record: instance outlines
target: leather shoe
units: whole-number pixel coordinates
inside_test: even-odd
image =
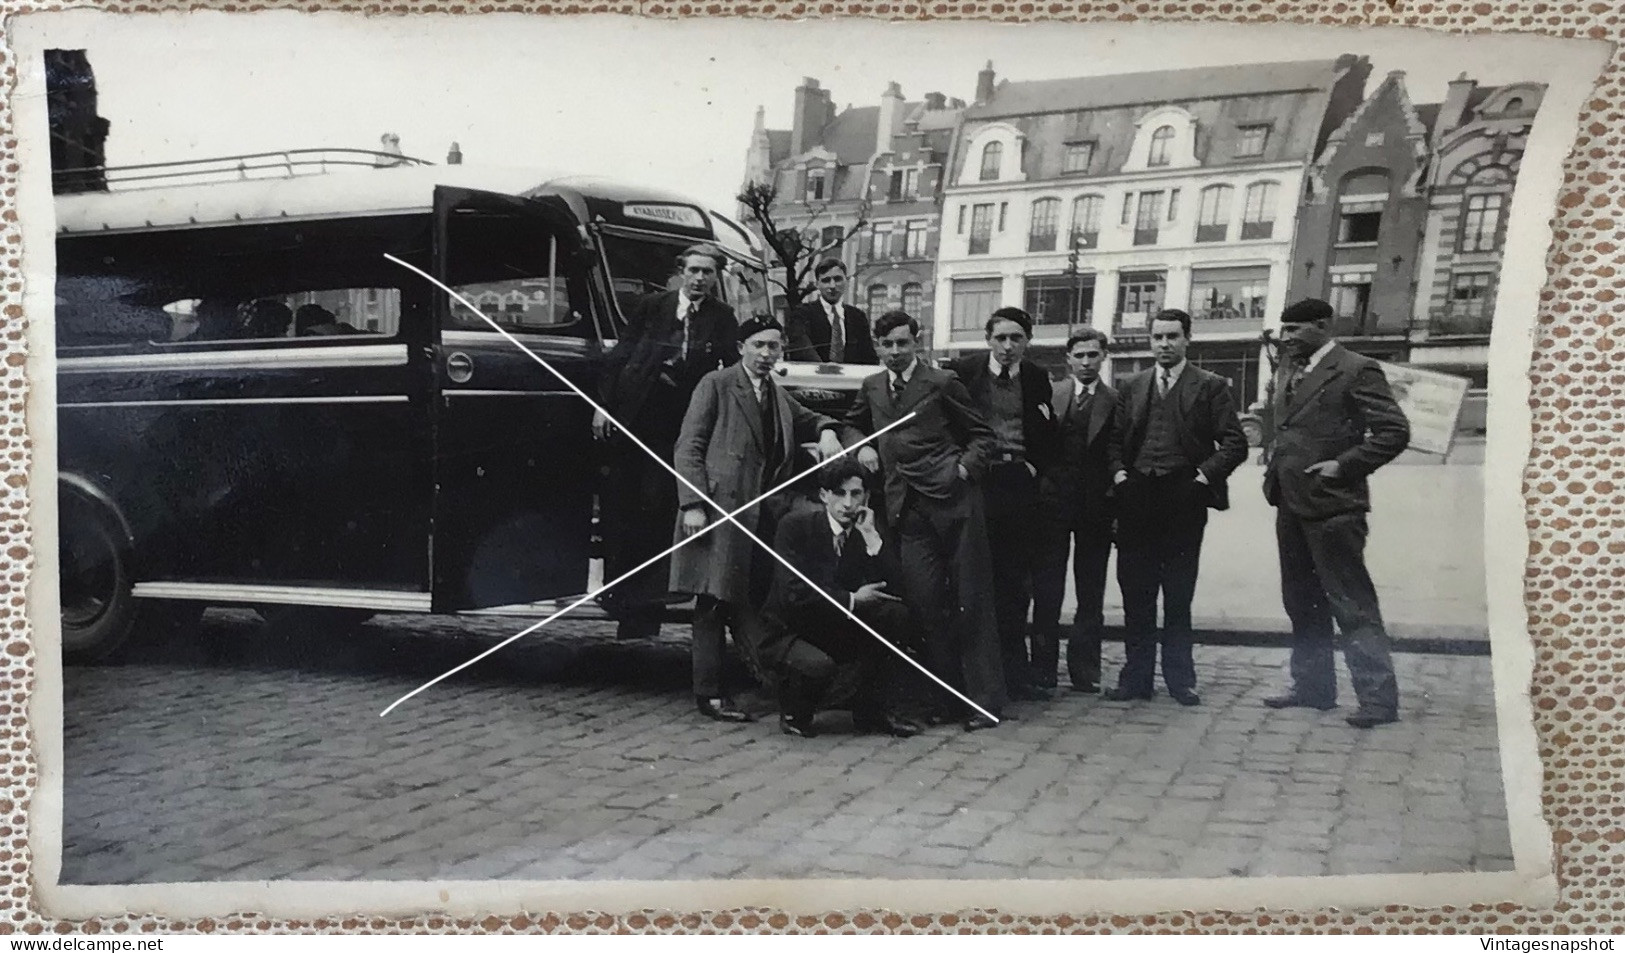
[[[1071,691],[1078,693],[1099,694],[1100,690],[1099,684],[1090,680],[1085,682],[1074,682],[1071,686]]]
[[[880,717],[856,719],[853,724],[858,732],[873,734],[885,734],[898,738],[907,738],[920,734],[923,729],[920,725],[898,716],[889,714]]]
[[[1009,692],[1010,698],[1021,701],[1047,701],[1051,699],[1050,690],[1031,684],[1016,687]]]
[[[1263,704],[1271,709],[1304,708],[1311,708],[1323,711],[1330,710],[1338,706],[1335,701],[1310,699],[1290,692],[1283,694],[1265,698]]]
[[[1151,691],[1135,692],[1119,686],[1105,693],[1105,698],[1110,701],[1123,702],[1137,700],[1149,700],[1153,697]]]
[[[697,698],[697,708],[700,713],[711,720],[732,723],[742,723],[755,721],[753,716],[735,707],[731,700],[724,698]]]
[[[1181,705],[1187,707],[1193,707],[1201,704],[1200,696],[1193,690],[1189,689],[1182,689],[1177,691],[1171,690],[1170,693],[1171,697]]]
[[[984,715],[978,714],[966,720],[963,727],[966,732],[973,732],[995,727],[999,723]]]
[[[818,735],[812,719],[799,717],[781,713],[780,720],[780,728],[782,733],[797,737],[810,739]]]
[[[1347,723],[1356,728],[1366,729],[1386,724],[1394,723],[1398,721],[1397,713],[1361,708],[1346,718]]]

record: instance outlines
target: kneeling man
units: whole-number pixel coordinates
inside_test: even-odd
[[[778,644],[764,654],[777,656],[780,663],[781,729],[788,734],[811,738],[816,707],[842,664],[858,666],[857,694],[852,707],[857,730],[906,737],[919,733],[920,727],[895,716],[888,708],[889,686],[897,661],[894,654],[832,603],[844,606],[876,632],[900,645],[911,617],[901,600],[887,591],[900,579],[895,553],[883,542],[868,504],[863,467],[849,457],[828,464],[818,472],[822,508],[805,507],[785,516],[778,526],[774,547],[801,575],[779,564],[764,611]]]

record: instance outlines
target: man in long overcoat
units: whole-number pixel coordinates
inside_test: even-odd
[[[822,454],[840,453],[843,432],[854,442],[859,436],[835,420],[809,410],[773,381],[772,370],[783,354],[783,329],[772,317],[757,317],[740,326],[740,363],[709,373],[701,380],[688,407],[676,445],[674,466],[684,478],[707,494],[721,510],[714,509],[688,487],[679,484],[676,538],[681,541],[793,476],[798,446],[817,439]],[[692,644],[693,686],[700,713],[717,721],[751,720],[726,697],[720,678],[726,626],[731,625],[736,640],[746,640],[748,652],[761,644],[763,633],[760,611],[776,562],[734,525],[721,526],[673,553],[669,588],[697,595]],[[735,517],[766,543],[773,539],[777,517],[788,508],[791,490]]]

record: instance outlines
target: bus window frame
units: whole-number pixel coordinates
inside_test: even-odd
[[[641,238],[680,245],[676,254],[680,254],[683,249],[696,244],[710,244],[718,248],[719,253],[727,262],[753,268],[766,274],[766,270],[757,264],[739,258],[720,246],[714,237],[704,238],[604,222],[595,222],[591,227],[596,240],[597,261],[603,277],[603,290],[609,301],[610,315],[615,324],[616,338],[630,320],[620,307],[619,300],[614,291],[615,274],[609,263],[605,237]],[[724,290],[724,282],[730,280],[727,275],[722,274],[712,295],[715,299],[732,307],[732,302]],[[675,253],[672,264],[672,275],[677,272]],[[742,321],[749,316],[738,316]]]

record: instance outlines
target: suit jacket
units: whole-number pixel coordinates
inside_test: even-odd
[[[600,376],[599,403],[625,425],[631,426],[643,409],[657,376],[667,372],[675,381],[681,399],[686,401],[702,377],[710,371],[735,363],[739,357],[737,345],[737,321],[731,306],[713,298],[705,298],[690,330],[688,358],[668,370],[665,363],[676,354],[665,342],[665,332],[676,326],[677,290],[648,295],[637,300],[630,310],[626,329],[604,362]]]
[[[1111,516],[1110,498],[1114,471],[1110,467],[1110,448],[1120,394],[1103,380],[1097,381],[1088,416],[1074,419],[1073,412],[1075,379],[1070,376],[1053,384],[1051,400],[1057,427],[1057,457],[1040,482],[1040,501],[1046,513],[1065,525],[1074,525],[1081,521],[1101,522]]]
[[[805,506],[786,515],[779,524],[774,539],[774,548],[807,577],[815,587],[850,609],[852,594],[865,583],[888,581],[894,593],[899,591],[901,576],[895,543],[885,543],[878,554],[869,555],[860,535],[853,535],[838,558],[835,551],[833,533],[823,507]],[[763,611],[780,643],[787,643],[797,631],[822,630],[849,623],[848,618],[805,581],[779,564]],[[764,645],[765,653],[782,655],[784,644]]]
[[[1275,429],[1263,487],[1268,501],[1306,519],[1323,519],[1344,513],[1370,510],[1368,475],[1398,456],[1409,445],[1409,422],[1391,394],[1387,379],[1377,362],[1335,343],[1311,372],[1300,381],[1290,402],[1286,399],[1284,378],[1291,372],[1284,364],[1273,402]],[[1304,472],[1311,464],[1336,459],[1342,472],[1336,480]]]
[[[972,482],[980,480],[996,447],[996,436],[974,404],[966,388],[953,372],[932,367],[921,359],[898,401],[891,396],[888,371],[883,370],[863,380],[846,422],[863,433],[874,433],[913,412],[917,415],[907,423],[888,432],[876,441],[885,471],[885,499],[888,516],[894,522],[900,514],[909,486],[924,496],[952,500],[961,490],[957,467],[963,464]]]
[[[1175,424],[1185,454],[1197,462],[1209,485],[1209,507],[1218,510],[1228,509],[1227,477],[1247,459],[1249,448],[1237,415],[1236,405],[1228,379],[1189,363],[1165,399],[1172,402]],[[1124,380],[1109,463],[1112,473],[1133,469],[1146,437],[1156,368],[1155,365]]]
[[[835,420],[805,408],[781,386],[772,385],[779,433],[768,435],[763,432],[761,408],[742,364],[711,372],[700,382],[688,407],[674,453],[674,466],[679,473],[729,513],[794,475],[796,447],[802,442],[815,440],[823,429],[839,429],[850,442],[858,437]],[[670,579],[671,591],[710,595],[728,602],[743,603],[748,597],[756,544],[730,523],[672,553]],[[679,480],[678,491],[679,507],[703,506],[712,522],[722,517]],[[780,447],[779,464],[772,473],[765,473],[770,437]],[[760,509],[754,508],[736,518],[754,532]],[[680,512],[674,532],[676,542],[683,538]]]
[[[820,298],[790,309],[786,318],[786,360],[828,362],[832,332],[831,324]],[[843,364],[880,364],[874,345],[868,315],[861,309],[843,303],[840,307],[843,317],[845,340]]]
[[[1023,439],[1026,458],[1041,475],[1056,459],[1058,430],[1051,402],[1053,389],[1048,373],[1040,366],[1029,360],[1022,360],[1019,375],[1023,413]],[[955,360],[953,369],[963,382],[986,419],[991,420],[994,377],[989,367],[989,352],[981,351]]]

